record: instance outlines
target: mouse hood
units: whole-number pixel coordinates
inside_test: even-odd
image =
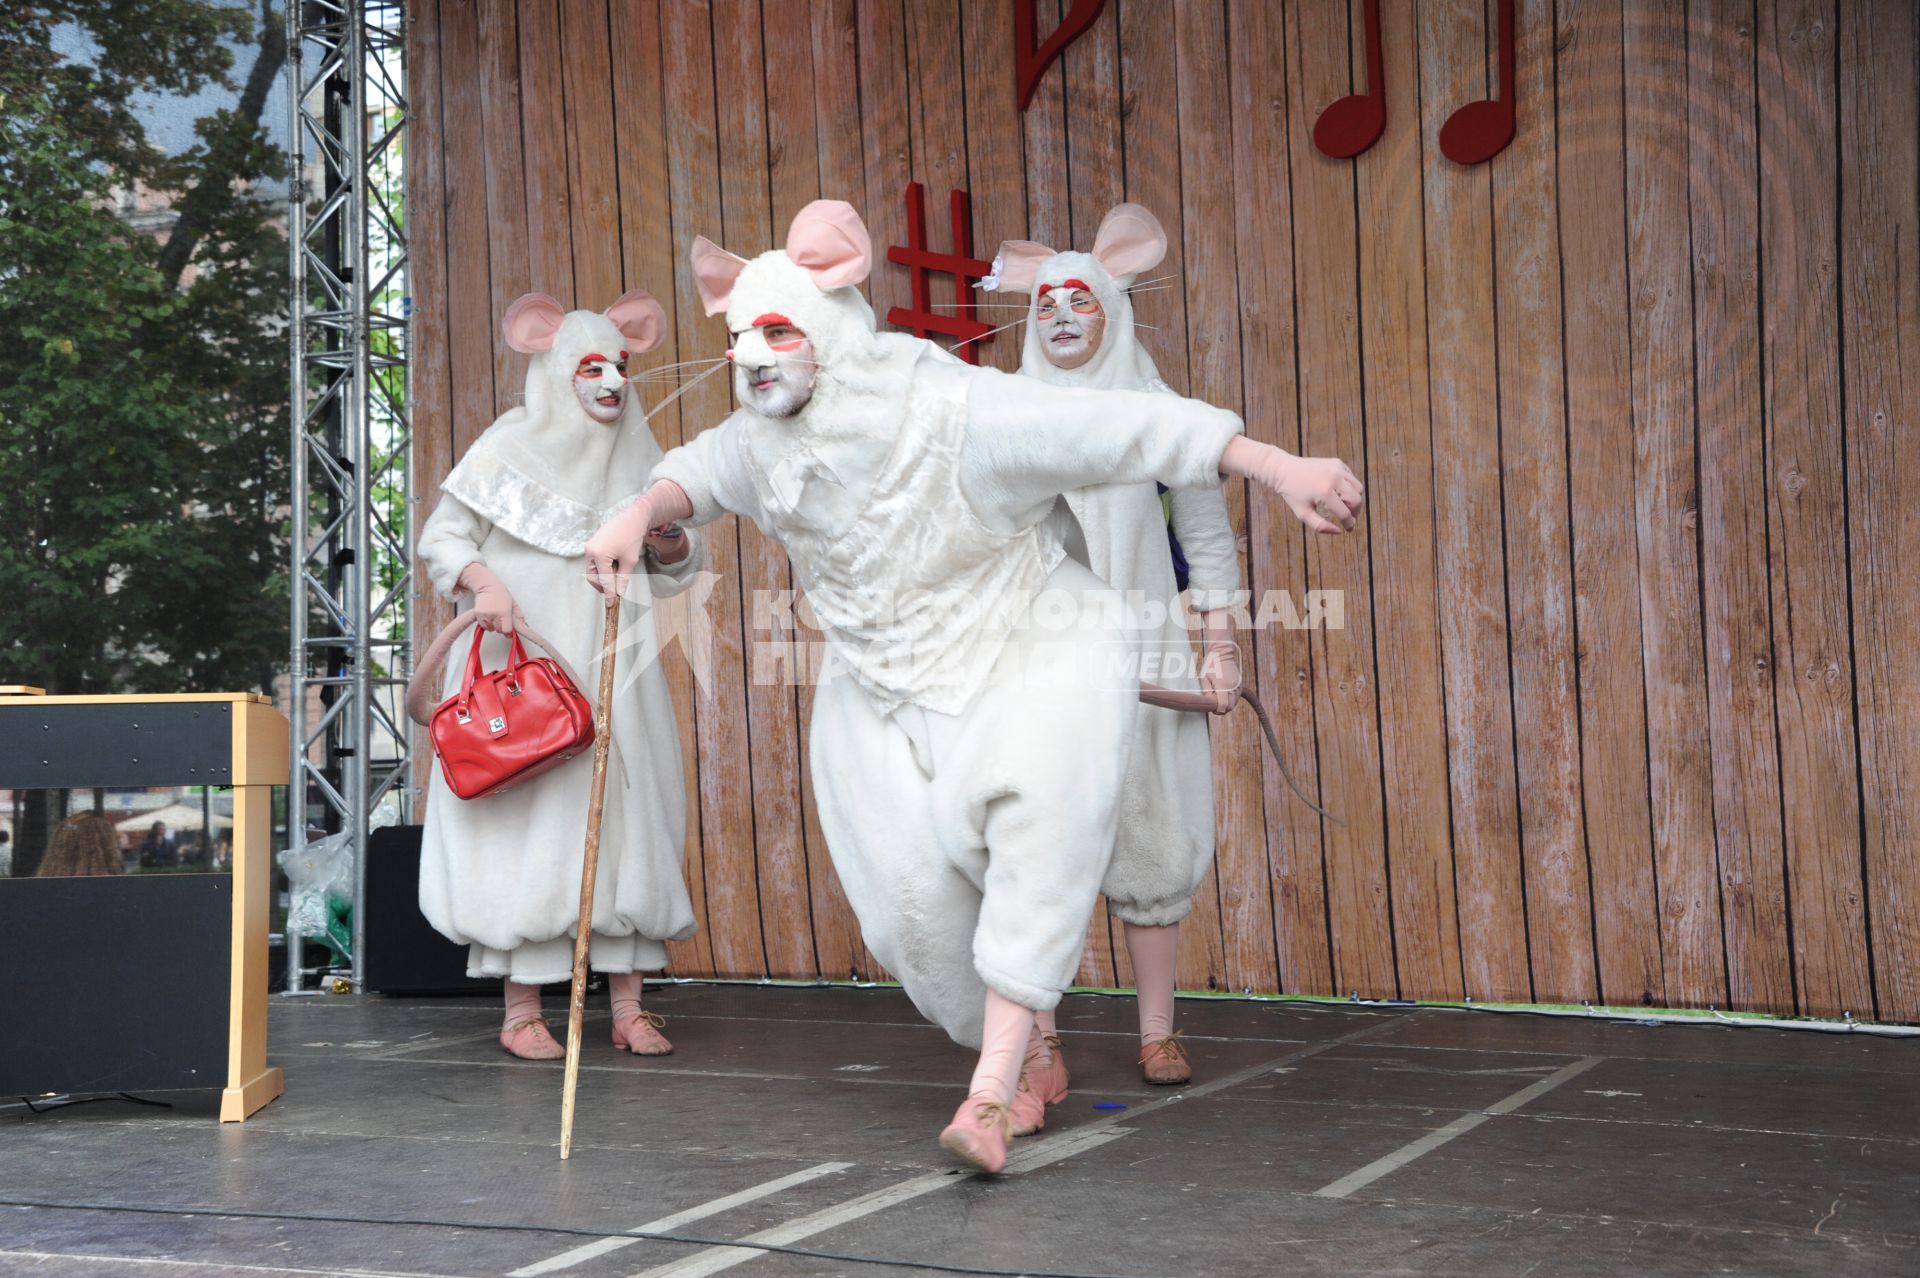
[[[1137,337],[1129,288],[1139,275],[1163,261],[1168,243],[1164,229],[1152,213],[1140,205],[1127,203],[1116,206],[1104,217],[1091,252],[1059,251],[1031,241],[1007,241],[1001,245],[992,273],[980,283],[987,289],[1027,293],[1029,306],[1020,373],[1052,384],[1093,389],[1139,389],[1160,378],[1156,365]],[[1101,345],[1084,365],[1071,370],[1057,367],[1046,358],[1037,313],[1042,296],[1055,289],[1084,286],[1096,296],[1106,317]]]
[[[507,346],[529,355],[522,404],[503,414],[472,444],[441,488],[516,538],[552,554],[575,557],[608,516],[642,490],[655,449],[640,398],[628,384],[620,416],[607,425],[590,418],[574,393],[573,374],[583,358],[591,354],[614,360],[653,349],[665,334],[665,314],[657,301],[643,290],[632,290],[604,311],[566,310],[551,296],[533,292],[514,301],[502,319]]]
[[[745,259],[700,236],[692,246],[691,259],[700,295],[708,315],[725,314],[729,334],[744,345],[750,331],[778,316],[798,328],[810,341],[816,363],[813,398],[792,417],[772,419],[744,406],[736,411],[754,457],[787,503],[797,501],[801,484],[811,474],[840,475],[847,450],[886,449],[897,436],[908,404],[915,364],[925,355],[927,343],[900,335],[877,333],[873,311],[857,286],[871,273],[872,249],[869,234],[852,206],[840,200],[817,200],[799,210],[782,247]]]

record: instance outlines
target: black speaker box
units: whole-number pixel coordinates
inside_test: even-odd
[[[477,979],[466,976],[467,947],[447,940],[429,924],[420,911],[418,895],[422,826],[385,826],[369,835],[365,909],[365,981],[367,990],[392,995],[498,993],[502,984],[497,978]]]

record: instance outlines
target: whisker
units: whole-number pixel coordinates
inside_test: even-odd
[[[704,369],[690,369],[682,372],[640,379],[635,379],[634,384],[640,386],[651,386],[676,384],[686,378],[708,370]]]
[[[983,309],[1013,309],[1025,310],[1029,309],[1028,303],[948,303],[937,302],[929,304],[935,307]]]
[[[636,379],[635,384],[643,386],[655,386],[676,384],[689,376],[697,375],[694,369],[661,376],[641,379]],[[711,371],[711,368],[698,370],[700,372]]]
[[[726,366],[727,361],[722,360],[713,367],[708,369],[677,389],[653,409],[647,412],[646,417],[649,420],[705,380]]]
[[[1162,275],[1142,280],[1137,280],[1129,287],[1129,291],[1142,286],[1158,284],[1179,278],[1179,272],[1169,272]]]
[[[717,362],[724,362],[725,356],[690,360],[647,368],[631,376],[629,380],[636,381],[657,378],[685,368]]]
[[[956,343],[953,349],[957,349],[972,342],[981,341],[1007,329],[1017,326],[1026,322],[1024,317],[991,329],[975,337],[964,339]]]
[[[725,359],[724,355],[719,357],[703,357],[643,368],[642,373],[653,372],[695,364],[712,362],[716,359]]]
[[[1146,287],[1141,287],[1137,286],[1126,290],[1129,295],[1146,292],[1163,291],[1170,291],[1177,286],[1170,284],[1165,284]]]

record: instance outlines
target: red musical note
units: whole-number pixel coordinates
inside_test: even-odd
[[[1515,130],[1515,23],[1514,0],[1499,0],[1498,15],[1499,65],[1499,98],[1471,102],[1452,113],[1439,132],[1439,143],[1442,153],[1457,164],[1474,165],[1490,159],[1511,143]]]
[[[1329,157],[1345,159],[1355,157],[1374,145],[1383,133],[1386,120],[1386,103],[1379,0],[1366,0],[1364,11],[1365,42],[1367,63],[1367,92],[1343,97],[1323,109],[1313,128],[1313,140],[1316,147]]]
[[[1103,11],[1107,0],[1077,0],[1051,36],[1036,49],[1034,27],[1034,0],[1014,0],[1016,87],[1018,111],[1025,112],[1042,76],[1070,43],[1086,31]]]

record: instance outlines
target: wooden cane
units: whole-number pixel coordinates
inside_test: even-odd
[[[610,592],[607,596],[596,717],[592,778],[583,859],[578,923],[574,951],[564,1077],[560,1158],[569,1159],[576,1099],[598,855],[611,736],[611,713],[620,602],[619,595]]]

